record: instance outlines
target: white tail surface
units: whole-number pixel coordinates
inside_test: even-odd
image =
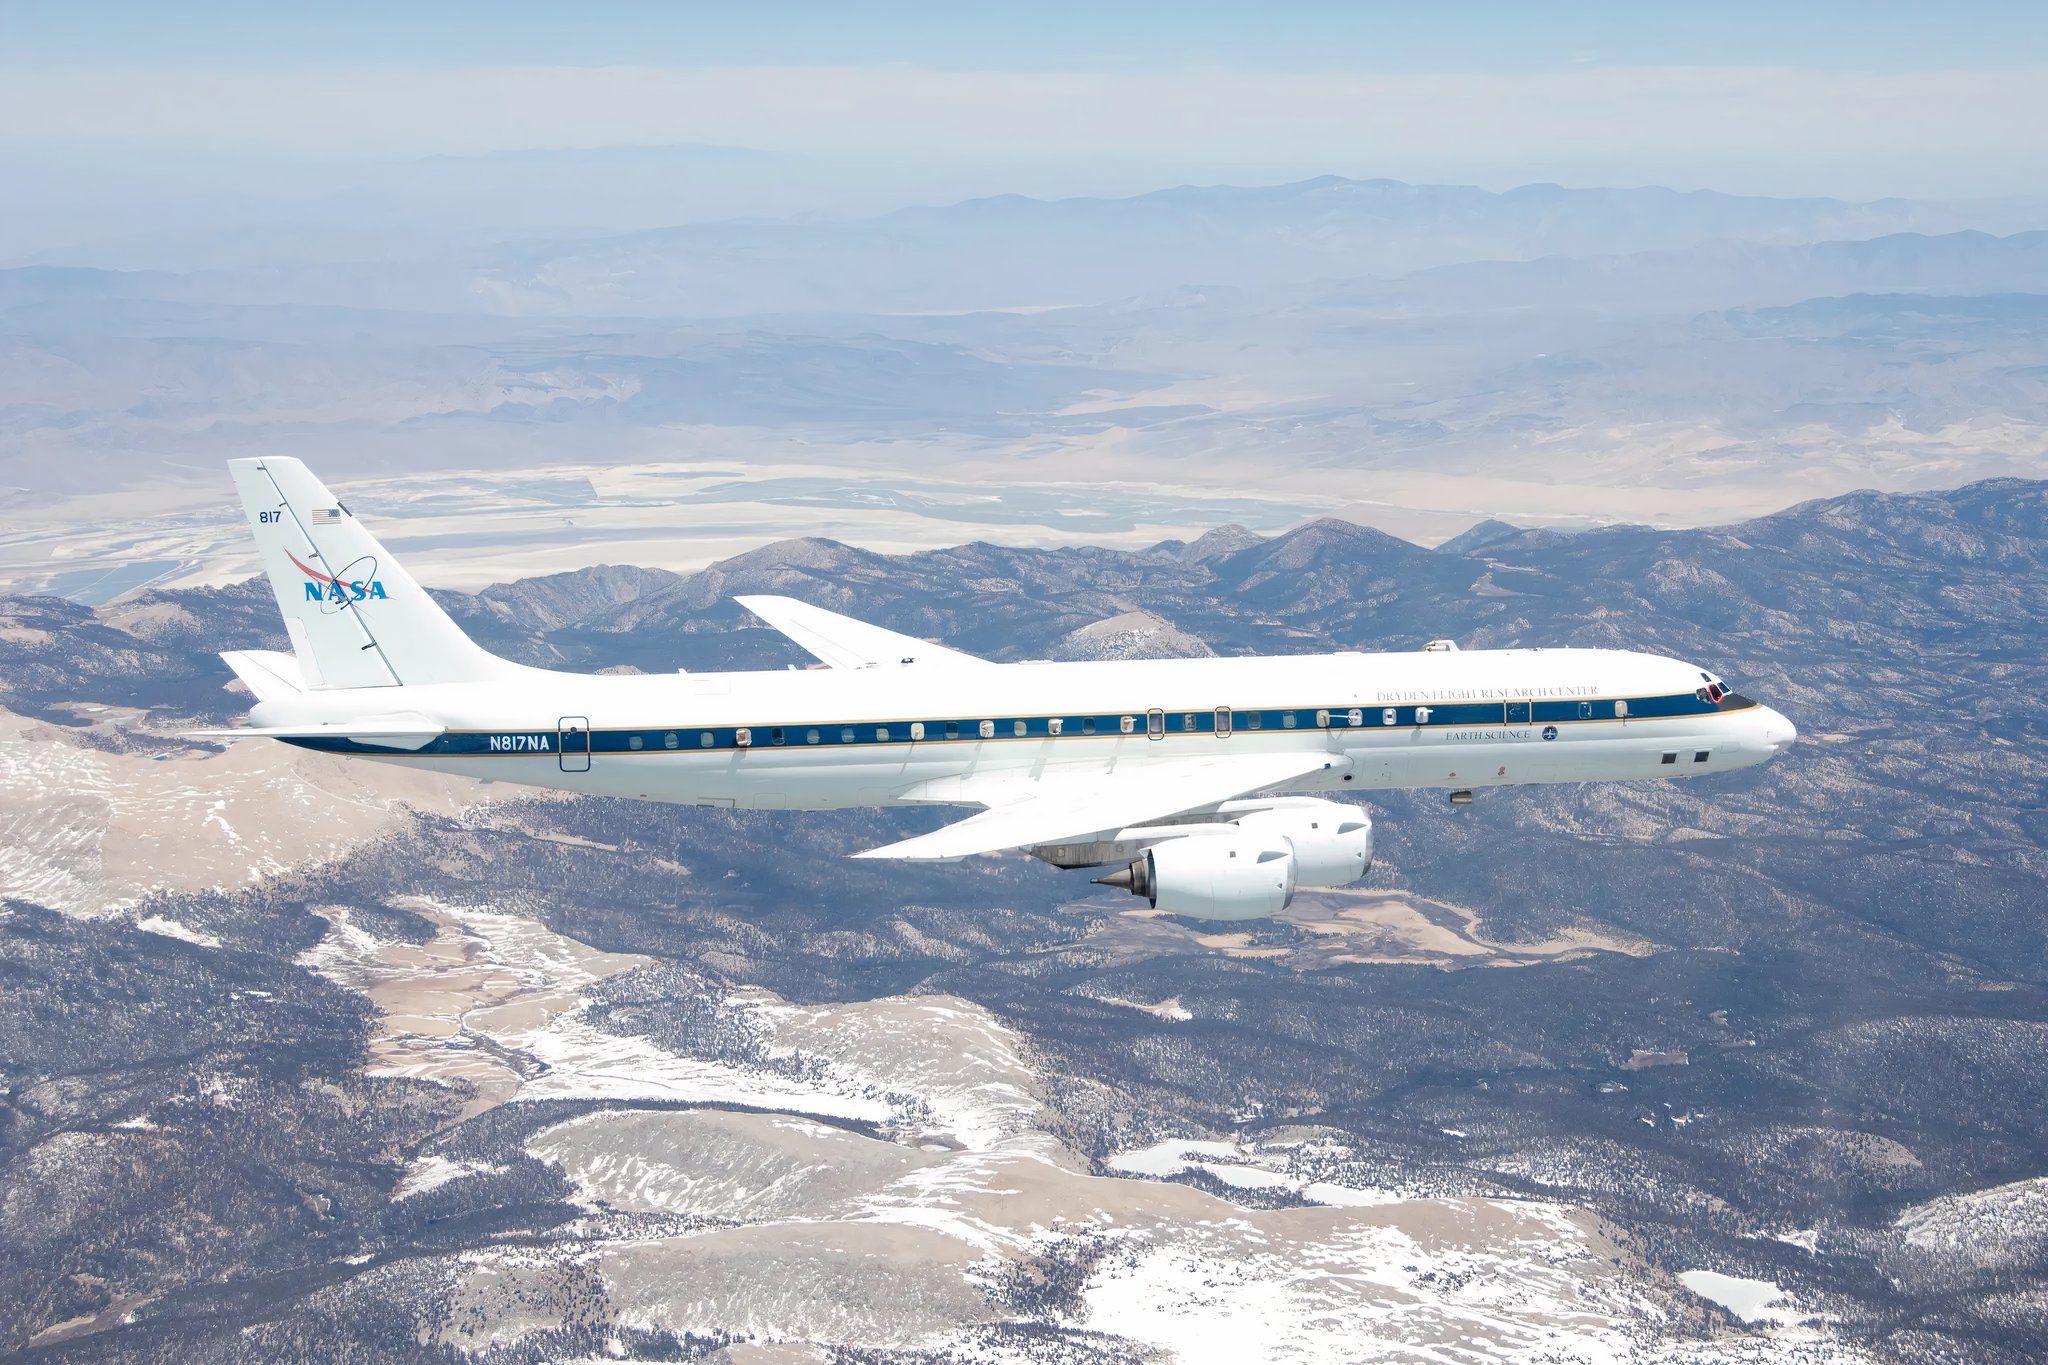
[[[477,647],[331,492],[297,459],[264,457],[228,461],[306,684],[317,689],[339,689],[479,681],[507,676],[517,668]]]
[[[270,651],[229,651],[220,655],[259,703],[301,695],[311,683],[296,655]]]

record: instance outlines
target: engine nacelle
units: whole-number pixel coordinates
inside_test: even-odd
[[[1120,886],[1147,898],[1154,908],[1208,920],[1247,920],[1275,915],[1291,902],[1295,885],[1295,858],[1284,837],[1255,830],[1196,835],[1168,840],[1146,851],[1124,871],[1099,879],[1102,884]]]
[[[1297,885],[1319,889],[1345,886],[1365,876],[1372,862],[1372,822],[1367,812],[1358,806],[1313,798],[1287,798],[1237,814],[1230,809],[1239,803],[1226,803],[1223,815],[1241,828],[1264,836],[1284,838],[1293,851]]]

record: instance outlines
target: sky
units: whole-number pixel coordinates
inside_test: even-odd
[[[1971,198],[2048,194],[2048,4],[1628,4],[911,4],[391,3],[317,4],[0,0],[0,164],[65,163],[115,155],[259,162],[470,156],[526,149],[713,144],[835,160],[927,186],[972,167],[962,186],[983,193],[1011,167],[1020,189],[1141,189],[1195,178],[1280,179],[1324,172],[1480,183],[1658,184],[1762,193]]]

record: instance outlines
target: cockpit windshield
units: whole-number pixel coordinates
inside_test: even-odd
[[[1731,695],[1729,689],[1717,678],[1702,670],[1700,674],[1704,684],[1696,690],[1696,696],[1702,700],[1718,706],[1726,698]]]

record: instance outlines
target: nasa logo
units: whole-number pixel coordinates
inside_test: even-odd
[[[1558,728],[1554,725],[1546,725],[1542,731],[1542,738],[1547,741],[1554,740],[1559,734]]]
[[[356,578],[347,576],[348,570],[339,575],[329,575],[305,563],[287,551],[287,556],[309,580],[303,585],[304,601],[331,606],[344,605],[370,600],[386,600],[388,595],[383,584],[375,575],[375,559],[367,560],[369,571],[367,576]]]

